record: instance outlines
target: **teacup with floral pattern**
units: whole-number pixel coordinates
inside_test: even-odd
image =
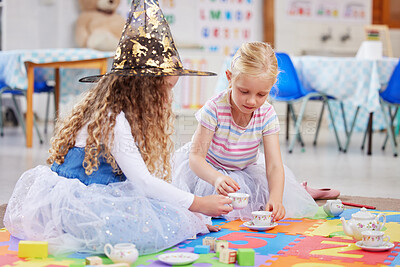
[[[362,242],[364,246],[373,247],[379,247],[390,241],[390,237],[388,235],[384,235],[384,232],[382,231],[374,231],[371,230],[367,231],[363,231],[362,234]]]
[[[257,226],[268,226],[272,224],[272,212],[266,211],[254,211],[252,212],[253,220],[253,224]]]
[[[245,208],[248,204],[249,196],[249,194],[243,193],[239,193],[235,192],[237,193],[229,193],[228,196],[232,201],[232,205],[233,209],[241,209]]]

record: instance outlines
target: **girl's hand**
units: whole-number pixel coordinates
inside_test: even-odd
[[[206,224],[207,227],[210,232],[216,232],[220,231],[220,228],[218,226],[214,226],[212,225]]]
[[[274,219],[274,221],[278,221],[284,218],[285,216],[285,209],[281,201],[275,201],[271,199],[267,202],[265,211],[272,211],[272,215]]]
[[[194,212],[198,212],[204,214],[208,216],[216,217],[221,215],[225,215],[233,210],[234,209],[226,204],[231,204],[231,199],[221,195],[211,195],[202,197],[195,196],[194,200],[192,204],[189,208],[190,211]]]
[[[214,185],[215,188],[217,193],[222,195],[227,196],[229,192],[230,193],[233,193],[239,190],[240,188],[236,181],[229,177],[230,176],[221,175],[215,180]]]

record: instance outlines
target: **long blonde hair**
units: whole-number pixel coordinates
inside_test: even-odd
[[[264,77],[268,79],[273,79],[275,84],[279,72],[277,60],[274,51],[270,45],[264,42],[248,42],[241,45],[241,46],[235,54],[233,58],[231,63],[231,67],[232,77],[234,78],[240,73],[252,76]]]
[[[110,151],[113,144],[116,117],[122,110],[131,127],[131,131],[143,159],[150,173],[166,181],[170,181],[171,173],[170,157],[173,150],[173,144],[171,138],[173,131],[173,115],[170,100],[170,94],[167,89],[163,77],[141,77],[137,76],[129,77],[113,75],[103,77],[95,87],[89,91],[86,95],[74,108],[69,116],[57,122],[55,134],[51,141],[52,145],[49,151],[50,155],[47,160],[47,164],[62,164],[70,148],[74,147],[76,138],[80,129],[86,125],[88,134],[85,149],[85,158],[82,164],[86,174],[90,175],[98,169],[99,163],[99,157],[103,157],[113,167],[113,171],[119,174],[122,173]]]

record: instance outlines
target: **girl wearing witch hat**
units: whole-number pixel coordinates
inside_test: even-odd
[[[184,69],[173,41],[169,27],[156,0],[134,0],[116,52],[111,71],[103,76],[84,77],[81,82],[98,82],[73,109],[70,115],[57,123],[48,162],[52,166],[39,166],[24,173],[17,183],[7,208],[4,223],[12,235],[21,239],[49,241],[49,252],[55,254],[75,251],[86,252],[102,252],[105,243],[134,243],[141,254],[153,253],[170,247],[198,233],[209,231],[199,212],[209,216],[225,215],[233,209],[227,205],[231,202],[227,197],[217,195],[201,197],[180,190],[169,184],[171,176],[170,156],[173,150],[171,138],[172,130],[171,90],[181,75],[209,76],[215,74]]]

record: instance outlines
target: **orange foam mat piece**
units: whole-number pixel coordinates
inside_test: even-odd
[[[288,235],[303,235],[307,232],[310,232],[321,224],[325,222],[325,220],[320,220],[308,219],[304,218],[306,219],[288,219],[282,220],[278,222],[278,226],[268,231],[268,233],[284,233]]]
[[[1,228],[3,229],[0,229],[0,242],[5,242],[10,240],[10,234],[5,228]]]
[[[236,221],[231,221],[227,222],[220,226],[220,228],[228,229],[233,231],[248,230],[250,229],[246,228],[248,227],[242,226],[244,222],[240,220],[234,220]]]
[[[0,255],[5,255],[7,254],[16,255],[19,253],[16,251],[10,251],[9,248],[8,250],[9,246],[0,246]]]

